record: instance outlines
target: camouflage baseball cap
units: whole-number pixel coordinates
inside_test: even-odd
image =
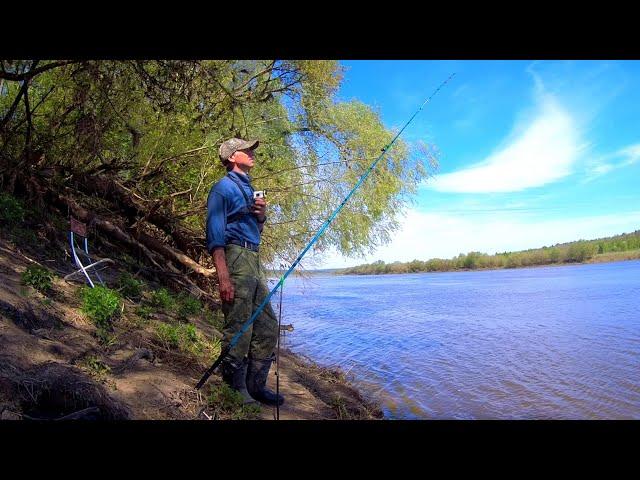
[[[259,140],[245,140],[238,138],[231,138],[222,143],[219,149],[219,156],[223,164],[227,162],[230,156],[234,153],[239,150],[248,149],[256,149],[259,145]]]

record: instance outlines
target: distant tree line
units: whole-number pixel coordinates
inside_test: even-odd
[[[435,258],[426,261],[416,260],[409,262],[400,262],[386,263],[381,260],[371,263],[340,270],[337,274],[357,274],[366,275],[464,270],[513,268],[557,264],[564,264],[584,262],[593,258],[598,255],[614,252],[626,252],[634,250],[640,250],[640,229],[632,233],[619,235],[595,240],[583,240],[551,246],[515,252],[505,252],[492,255],[474,251],[448,259]]]

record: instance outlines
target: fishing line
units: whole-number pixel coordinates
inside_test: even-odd
[[[282,334],[281,329],[282,309],[283,295],[283,291],[284,287],[282,286],[280,289],[279,307],[278,326],[277,348],[276,357],[276,398],[279,398],[279,380],[280,372],[279,368],[280,350],[281,336]],[[280,416],[279,407],[280,403],[276,401],[276,420],[280,420]],[[281,269],[282,267],[285,265],[281,265]]]
[[[454,72],[443,82],[438,87],[424,102],[387,145],[382,148],[380,154],[358,181],[341,203],[325,222],[319,230],[280,279],[251,316],[234,336],[231,340],[228,345],[223,348],[218,358],[205,373],[195,387],[196,389],[200,389],[222,361],[236,344],[252,324],[268,303],[277,290],[283,286],[286,279],[295,268],[307,252],[316,242],[343,208],[349,200],[371,173],[378,163],[390,149],[402,133],[418,114],[430,101],[439,91],[440,89],[452,79],[455,74]]]

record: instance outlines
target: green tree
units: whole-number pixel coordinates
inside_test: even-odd
[[[268,191],[269,221],[263,235],[262,257],[267,261],[292,260],[348,192],[395,132],[384,127],[377,111],[359,101],[341,101],[336,95],[344,74],[337,61],[310,60],[232,60],[4,61],[0,69],[0,141],[0,181],[7,189],[35,195],[40,192],[24,174],[33,171],[39,184],[59,193],[66,187],[78,203],[100,215],[121,214],[125,219],[116,223],[145,247],[144,260],[171,271],[199,271],[194,265],[213,267],[204,246],[205,206],[210,186],[225,174],[216,154],[221,141],[231,136],[258,138],[262,141],[253,175],[255,187]],[[420,181],[435,169],[437,162],[426,146],[411,147],[400,139],[316,245],[317,255],[332,247],[345,254],[364,254],[372,247],[387,242],[398,227],[397,216],[410,201]],[[168,254],[165,247],[176,249],[184,256]]]

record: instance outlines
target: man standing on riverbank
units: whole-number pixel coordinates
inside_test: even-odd
[[[266,202],[263,197],[254,199],[254,191],[250,182],[249,172],[255,163],[255,150],[260,143],[256,140],[249,141],[237,138],[232,138],[222,143],[219,150],[220,158],[228,174],[213,186],[208,196],[206,231],[207,250],[212,254],[218,277],[220,294],[225,321],[223,332],[223,348],[227,345],[269,293],[259,259],[260,236],[266,219]],[[266,388],[266,380],[273,360],[278,333],[278,321],[269,302],[256,320],[243,335],[221,364],[224,382],[240,393],[247,404],[256,400],[269,405],[283,404],[283,397]]]

